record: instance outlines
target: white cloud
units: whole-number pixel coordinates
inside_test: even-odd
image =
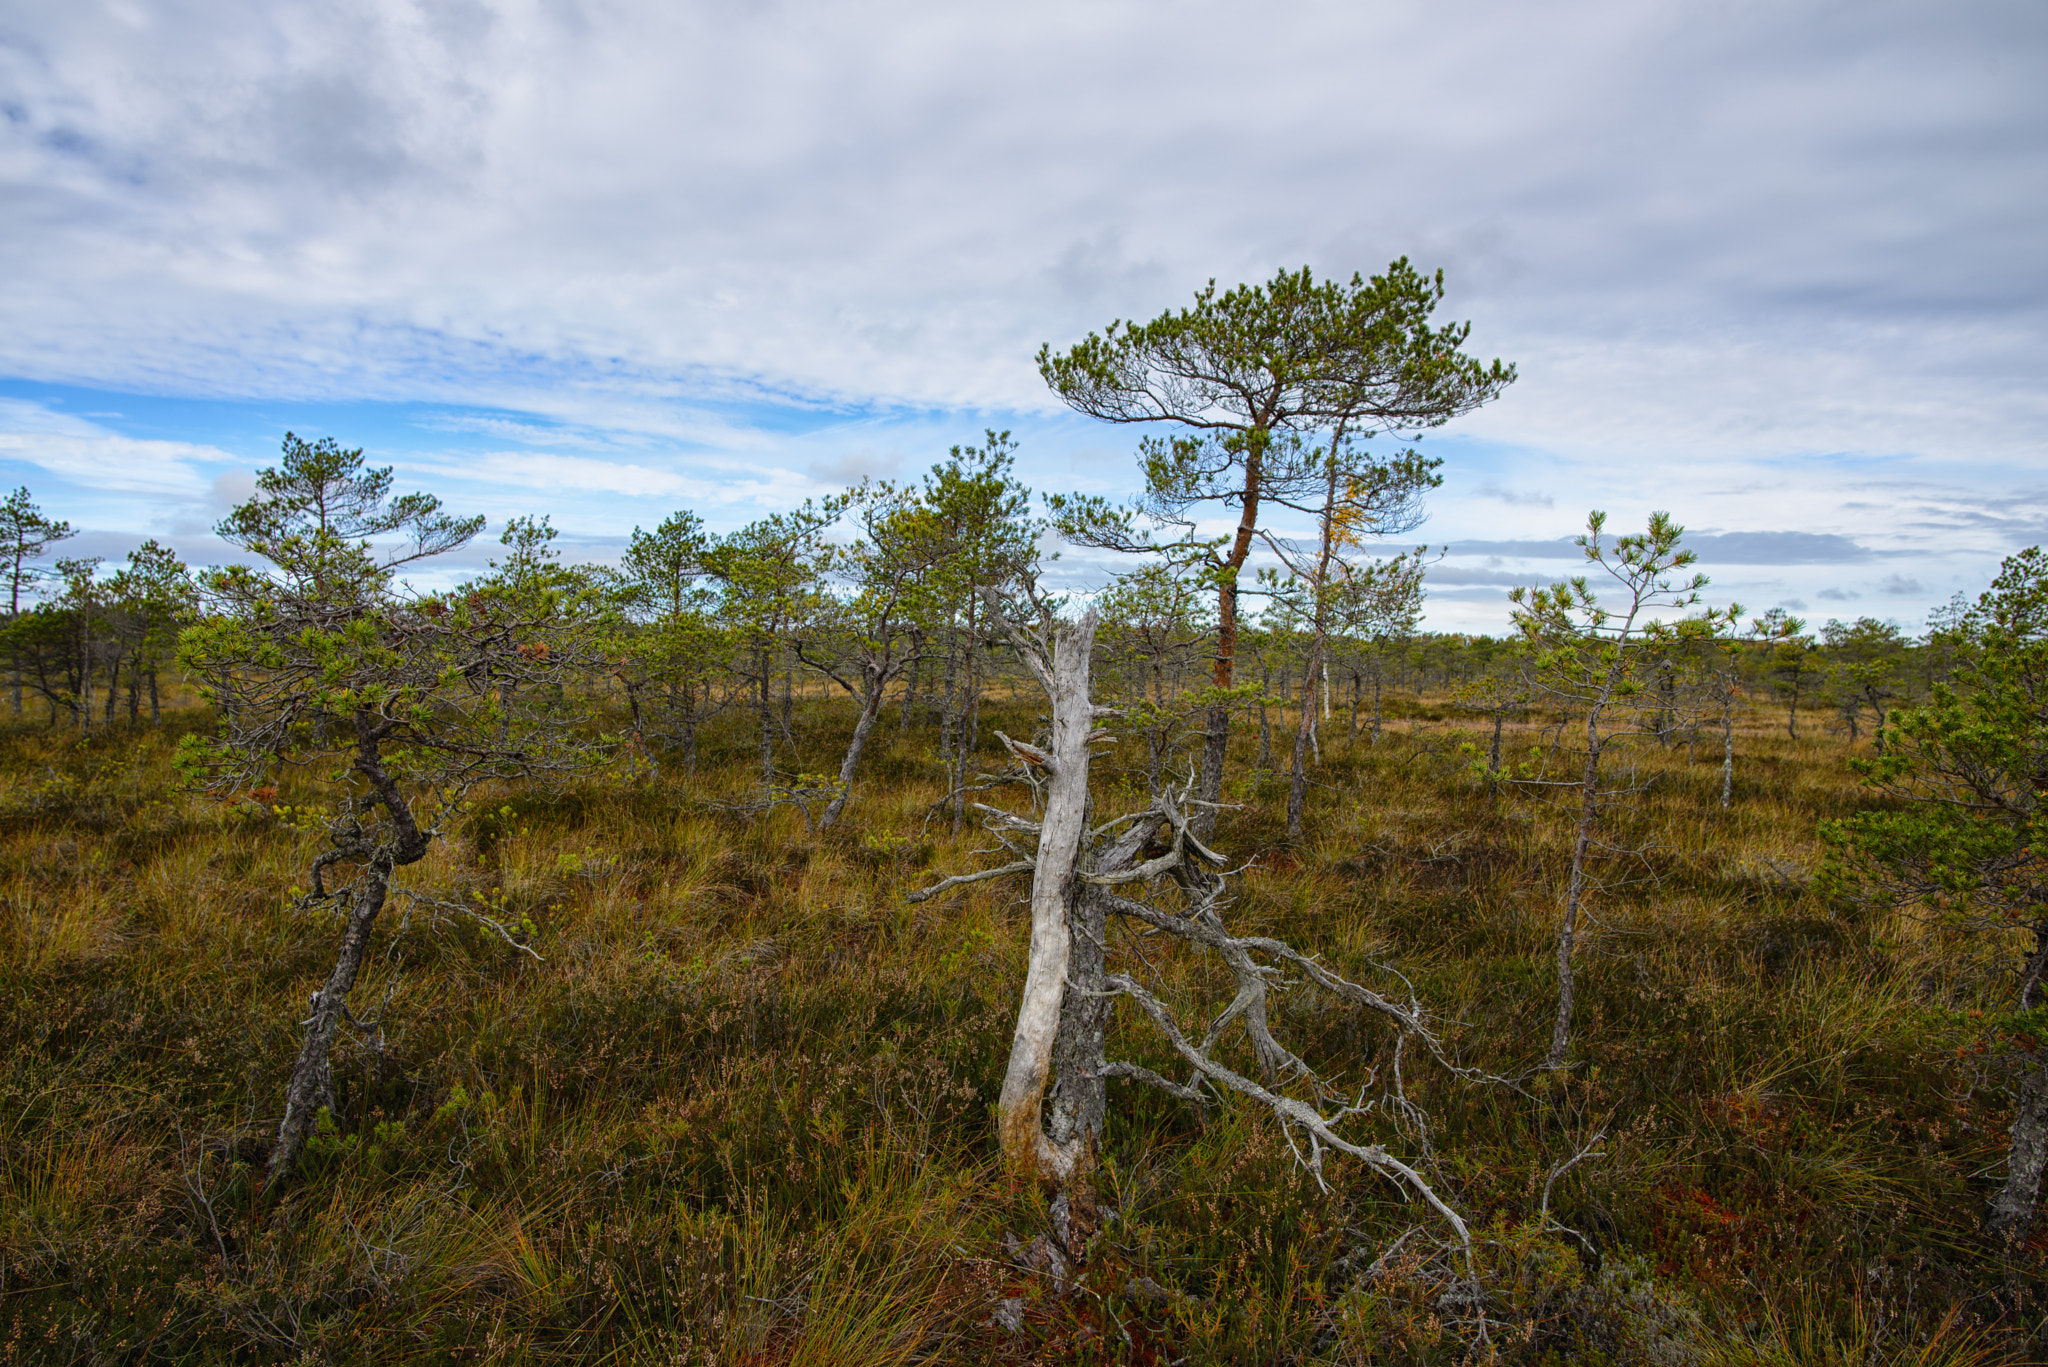
[[[1451,457],[1430,540],[1539,540],[1572,534],[1592,506],[1631,528],[1653,507],[1718,536],[1790,528],[1867,547],[1870,592],[1897,563],[1938,597],[2048,529],[2039,357],[2048,351],[2048,153],[2037,136],[2048,98],[2027,57],[2048,43],[2048,10],[2035,3],[1745,0],[1706,9],[1611,0],[1278,5],[1071,0],[1008,8],[890,0],[858,6],[591,0],[367,0],[332,8],[215,0],[77,0],[11,15],[0,54],[0,377],[177,396],[408,400],[416,450],[390,440],[374,453],[497,512],[541,499],[611,535],[657,502],[744,517],[869,470],[915,471],[988,421],[1022,430],[1033,483],[1121,496],[1132,487],[1131,433],[1063,420],[1031,365],[1036,346],[1181,304],[1211,275],[1226,285],[1304,262],[1343,276],[1403,253],[1448,272],[1447,317],[1473,319],[1472,349],[1518,362],[1520,383],[1429,446]],[[0,457],[168,506],[192,526],[217,513],[216,476],[269,460],[0,399]],[[1788,563],[1775,594],[1841,591]],[[1501,607],[1473,596],[1461,625]],[[1528,562],[1463,568],[1513,576]]]
[[[1554,450],[1843,450],[2038,451],[2037,357],[2048,281],[2034,231],[2048,202],[2035,138],[2045,97],[2014,54],[2039,48],[2044,15],[2030,5],[1738,4],[1706,12],[1590,0],[1557,5],[1173,6],[1119,0],[1024,7],[430,3],[391,0],[318,10],[242,3],[81,3],[18,15],[0,54],[14,96],[0,138],[6,220],[0,367],[43,378],[235,392],[478,399],[507,389],[594,386],[599,404],[630,393],[1029,408],[1049,403],[1029,363],[1036,344],[1179,303],[1210,274],[1228,282],[1304,261],[1344,274],[1404,252],[1450,269],[1452,315],[1476,318],[1475,347],[1522,362],[1524,383],[1469,430]],[[1400,52],[1361,80],[1360,53]]]
[[[187,500],[205,497],[210,480],[201,467],[232,458],[214,447],[182,441],[136,439],[112,432],[95,422],[24,400],[0,398],[0,460],[32,466],[99,493],[138,494]]]
[[[550,492],[615,495],[623,498],[673,500],[677,505],[740,502],[754,500],[795,501],[813,491],[808,482],[783,470],[756,466],[741,476],[725,465],[723,474],[710,476],[632,463],[550,453],[522,451],[439,457],[415,456],[406,461],[408,473],[426,473],[446,480]]]

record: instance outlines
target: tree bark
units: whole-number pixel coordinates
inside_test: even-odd
[[[1040,1176],[1064,1187],[1086,1158],[1079,1143],[1057,1146],[1044,1134],[1041,1113],[1061,1017],[1072,950],[1067,913],[1086,824],[1090,738],[1095,714],[1089,696],[1089,664],[1097,617],[1092,608],[1076,622],[1057,625],[1046,679],[1053,712],[1050,778],[1040,830],[1030,897],[1032,926],[1027,975],[998,1106],[999,1139],[1007,1163],[1020,1174]]]
[[[683,686],[681,693],[681,707],[684,729],[685,773],[694,776],[697,771],[697,732],[698,722],[696,702],[697,698],[695,683],[691,682]]]
[[[1241,519],[1220,577],[1217,647],[1213,677],[1216,688],[1226,690],[1233,686],[1238,630],[1238,576],[1246,562],[1256,530],[1262,482],[1262,450],[1256,437],[1246,455],[1244,488],[1241,497]],[[1213,835],[1219,812],[1230,724],[1230,706],[1220,698],[1210,711],[1197,797],[1201,803],[1191,817],[1191,830],[1204,841]]]
[[[881,711],[888,687],[895,675],[885,670],[878,674],[869,672],[868,686],[849,745],[843,757],[839,772],[839,790],[825,809],[818,823],[818,831],[832,829],[850,800],[853,780],[865,745]]]
[[[313,997],[302,1045],[287,1087],[285,1112],[266,1172],[266,1188],[273,1188],[292,1174],[304,1144],[313,1131],[321,1103],[332,1094],[329,1060],[333,1042],[366,953],[372,928],[386,901],[391,877],[396,868],[419,860],[427,849],[428,835],[416,826],[408,801],[382,764],[379,743],[391,724],[373,721],[370,713],[357,715],[358,753],[354,768],[365,777],[392,820],[393,836],[370,851],[365,867],[349,891],[349,918],[332,972],[320,991]],[[313,885],[319,889],[318,865]]]
[[[757,646],[755,653],[758,672],[759,754],[763,784],[772,784],[774,779],[773,730],[774,723],[771,698],[771,678],[766,646]]]
[[[373,925],[386,900],[392,867],[388,859],[374,857],[350,891],[350,914],[334,967],[322,989],[313,998],[305,1036],[286,1090],[285,1114],[268,1164],[266,1186],[274,1187],[292,1175],[306,1139],[313,1133],[319,1110],[333,1095],[329,1054],[366,952]]]
[[[1598,809],[1599,758],[1602,746],[1598,728],[1600,712],[1597,708],[1590,712],[1587,725],[1587,752],[1581,788],[1581,811],[1576,833],[1565,908],[1556,945],[1559,985],[1558,1004],[1546,1067],[1562,1067],[1569,1052],[1575,989],[1572,960],[1578,919],[1587,883],[1586,866]]]
[[[2044,1169],[2048,1167],[2048,1058],[2039,1049],[2027,1051],[2011,1132],[2007,1179],[1995,1199],[1985,1225],[1986,1232],[2002,1237],[2013,1248],[2025,1242],[2032,1223]]]
[[[1287,815],[1288,838],[1299,842],[1303,837],[1303,821],[1305,809],[1307,751],[1316,721],[1313,696],[1314,682],[1322,662],[1323,645],[1321,625],[1319,621],[1305,673],[1305,692],[1300,720],[1294,740]]]
[[[94,700],[93,685],[93,672],[91,655],[92,645],[89,626],[81,625],[81,647],[79,659],[79,715],[81,734],[90,735],[92,730]],[[85,614],[81,611],[82,620]]]
[[[1106,1116],[1106,1033],[1114,1002],[1106,991],[1105,962],[1108,900],[1102,889],[1076,880],[1069,909],[1067,981],[1074,989],[1063,996],[1053,1054],[1054,1078],[1046,1110],[1046,1133],[1054,1150],[1073,1156],[1065,1181],[1071,1207],[1092,1207],[1092,1187],[1088,1180],[1100,1144]]]
[[[1722,725],[1723,733],[1723,754],[1722,781],[1719,802],[1720,807],[1725,810],[1731,806],[1734,762],[1733,711],[1733,694],[1724,698]]]

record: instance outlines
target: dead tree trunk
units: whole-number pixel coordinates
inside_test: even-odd
[[[1044,1130],[1040,1115],[1054,1054],[1072,951],[1068,912],[1087,814],[1089,747],[1096,714],[1089,697],[1089,668],[1097,617],[1092,608],[1077,621],[1053,626],[1049,660],[1020,632],[1014,632],[1019,654],[1045,688],[1052,705],[1051,752],[1038,752],[1003,738],[1012,751],[1049,774],[1030,894],[1032,929],[1026,982],[998,1106],[1001,1148],[1012,1169],[1067,1186],[1092,1158],[1092,1136],[1074,1135],[1058,1144]]]
[[[1324,1155],[1332,1149],[1356,1157],[1415,1193],[1450,1225],[1471,1274],[1471,1241],[1465,1223],[1418,1172],[1375,1143],[1359,1143],[1336,1134],[1339,1124],[1377,1108],[1343,1100],[1271,1034],[1266,999],[1295,979],[1380,1013],[1442,1060],[1419,1003],[1399,1004],[1337,975],[1280,940],[1231,936],[1220,921],[1223,858],[1205,847],[1171,795],[1159,792],[1145,810],[1087,830],[1087,770],[1095,720],[1114,711],[1089,702],[1088,656],[1097,619],[1092,610],[1076,623],[1056,623],[1042,606],[1039,640],[1009,623],[992,597],[997,619],[1054,704],[1050,752],[996,733],[1044,795],[1043,818],[1036,822],[978,804],[990,833],[1021,858],[1003,867],[948,878],[909,897],[917,902],[959,885],[1031,871],[1032,934],[1026,982],[997,1114],[1001,1147],[1014,1172],[1048,1181],[1066,1195],[1068,1211],[1084,1210],[1105,1113],[1104,1078],[1132,1078],[1198,1104],[1230,1091],[1268,1107],[1286,1131],[1298,1159],[1320,1180]],[[1106,970],[1110,913],[1218,955],[1238,982],[1236,996],[1197,1042],[1183,1034],[1166,1008],[1136,978]],[[1137,1064],[1106,1061],[1104,1046],[1111,1005],[1118,997],[1130,997],[1193,1071],[1181,1085]],[[1266,1077],[1257,1083],[1216,1060],[1213,1051],[1235,1025],[1243,1030]],[[1120,889],[1170,877],[1189,897],[1187,911],[1164,911],[1120,894]],[[1412,1114],[1395,1072],[1389,1110]],[[1036,837],[1036,851],[1027,850],[1012,833]],[[1161,842],[1166,853],[1140,860]],[[1287,1094],[1308,1088],[1310,1101]]]

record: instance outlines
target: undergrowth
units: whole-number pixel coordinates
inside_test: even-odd
[[[289,910],[315,841],[276,810],[319,798],[307,785],[220,804],[178,790],[168,759],[199,712],[81,742],[23,725],[0,739],[0,1363],[447,1363],[1374,1362],[1965,1363],[2040,1360],[2042,1240],[2015,1267],[1974,1232],[2002,1158],[2007,1103],[1998,1058],[1968,1051],[1983,983],[1919,926],[1825,904],[1810,890],[1816,823],[1864,803],[1834,739],[1788,740],[1760,716],[1743,735],[1734,808],[1718,809],[1719,762],[1649,745],[1634,758],[1655,781],[1607,830],[1616,847],[1581,950],[1577,1069],[1537,1074],[1556,989],[1550,959],[1568,818],[1470,774],[1454,714],[1416,706],[1379,741],[1328,736],[1304,843],[1284,841],[1285,780],[1237,766],[1219,843],[1240,862],[1232,926],[1282,935],[1351,974],[1394,963],[1436,1013],[1458,1063],[1521,1081],[1509,1088],[1406,1060],[1405,1082],[1429,1124],[1390,1129],[1472,1222],[1495,1333],[1478,1344],[1403,1237],[1422,1217],[1364,1170],[1332,1166],[1323,1192],[1266,1118],[1223,1106],[1200,1116],[1154,1092],[1113,1087],[1100,1233],[1066,1283],[1019,1253],[1049,1226],[1043,1198],[1000,1177],[990,1119],[1022,977],[1028,921],[1019,887],[990,881],[914,906],[904,892],[980,864],[978,830],[953,833],[927,737],[878,726],[846,830],[817,838],[793,809],[748,814],[750,739],[708,731],[701,774],[483,794],[462,831],[405,874],[353,1000],[364,1025],[336,1048],[337,1095],[290,1193],[267,1205],[257,1190],[307,994],[332,961],[336,922]],[[1355,1012],[1294,992],[1281,1021],[1303,1055],[1359,1086],[1393,1067],[1391,1038]],[[1145,948],[1182,1000],[1220,1007],[1229,978],[1191,953]],[[1142,800],[1142,766],[1119,770],[1114,751],[1099,773],[1097,805]],[[1172,1061],[1133,1021],[1119,1020],[1111,1052],[1167,1071]],[[840,715],[808,703],[806,747],[831,754]],[[982,723],[1029,735],[1029,710],[995,702]],[[445,905],[483,909],[511,938]]]

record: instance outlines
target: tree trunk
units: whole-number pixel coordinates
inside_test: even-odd
[[[922,637],[917,637],[914,642],[915,655],[905,682],[899,719],[899,734],[907,736],[910,730],[913,710],[922,671]]]
[[[695,683],[684,684],[681,691],[681,708],[684,730],[685,772],[693,777],[697,771],[697,725],[696,692]]]
[[[1090,736],[1095,724],[1089,693],[1089,659],[1098,617],[1092,608],[1076,622],[1057,625],[1049,671],[1052,712],[1051,772],[1040,830],[1030,897],[1032,925],[1027,975],[998,1106],[999,1136],[1005,1159],[1020,1175],[1040,1175],[1064,1187],[1088,1158],[1081,1145],[1057,1146],[1044,1133],[1040,1117],[1060,1022],[1072,950],[1067,911],[1086,825]]]
[[[1199,804],[1189,816],[1191,828],[1198,837],[1206,841],[1213,834],[1218,815],[1216,804],[1220,803],[1230,722],[1230,709],[1227,701],[1219,701],[1209,709],[1197,795]]]
[[[1582,781],[1581,810],[1576,833],[1564,914],[1559,931],[1556,950],[1559,984],[1559,996],[1550,1049],[1545,1067],[1562,1067],[1569,1053],[1571,1023],[1574,1001],[1573,954],[1577,921],[1587,883],[1586,867],[1598,806],[1599,761],[1601,746],[1598,727],[1600,713],[1597,708],[1589,713],[1587,736],[1588,749]]]
[[[1314,684],[1322,664],[1323,647],[1320,628],[1312,644],[1305,674],[1305,695],[1293,747],[1287,815],[1288,839],[1298,842],[1303,838],[1306,784],[1306,757],[1316,720],[1313,698]]]
[[[780,719],[781,729],[785,742],[794,747],[795,743],[792,729],[793,713],[793,680],[795,667],[793,663],[786,663],[782,673],[782,693],[780,705]]]
[[[380,853],[363,872],[350,893],[350,915],[333,970],[323,988],[313,997],[306,1033],[287,1087],[285,1113],[267,1168],[266,1185],[273,1188],[292,1174],[306,1139],[312,1134],[322,1105],[332,1106],[333,1091],[329,1058],[351,992],[367,950],[373,925],[386,900],[393,865]]]
[[[1054,1149],[1074,1156],[1064,1183],[1071,1209],[1092,1207],[1092,1187],[1088,1180],[1101,1141],[1106,1115],[1106,1083],[1101,1073],[1106,1063],[1106,1035],[1113,1004],[1104,984],[1107,899],[1099,887],[1075,881],[1069,909],[1069,955],[1065,981],[1077,990],[1064,993],[1053,1054],[1054,1077],[1046,1109],[1046,1133]]]
[[[306,1033],[287,1088],[285,1113],[266,1173],[266,1188],[274,1188],[292,1173],[304,1143],[315,1127],[320,1104],[333,1096],[328,1056],[366,952],[375,920],[383,908],[395,868],[418,861],[426,852],[430,838],[420,830],[398,785],[382,764],[379,743],[390,724],[373,722],[368,714],[357,714],[356,728],[359,739],[355,769],[366,777],[393,824],[393,837],[370,852],[363,870],[349,892],[349,917],[334,968],[323,988],[313,996]],[[320,884],[316,865],[315,886]]]
[[[966,802],[965,792],[967,773],[978,739],[978,685],[975,668],[974,618],[970,612],[969,629],[963,654],[963,665],[961,677],[962,699],[960,728],[955,743],[952,780],[953,802],[951,830],[957,837],[964,827]]]
[[[646,748],[644,738],[644,727],[640,694],[644,684],[631,681],[620,675],[620,682],[627,696],[631,726],[628,749],[629,763],[629,778],[638,779],[640,762],[646,761],[650,774],[654,768]]]
[[[1986,1232],[2002,1237],[2014,1249],[2025,1242],[2031,1226],[2044,1169],[2048,1164],[2048,1058],[2040,1049],[2027,1050],[2010,1137],[2007,1180],[1995,1198],[1985,1224]]]
[[[951,771],[957,712],[956,703],[958,666],[955,633],[948,629],[940,706],[938,749],[939,759]]]
[[[94,702],[90,628],[81,627],[81,649],[79,661],[79,715],[81,734],[91,735]]]
[[[499,701],[501,712],[498,734],[498,744],[501,749],[509,748],[509,732],[515,701],[517,686],[516,681],[506,681],[499,686]],[[484,685],[488,688],[488,676]]]
[[[861,755],[870,733],[880,714],[887,688],[892,679],[891,675],[884,673],[874,679],[862,704],[849,745],[843,757],[839,772],[839,791],[824,810],[816,828],[821,831],[828,830],[835,825],[850,800],[853,781]]]
[[[1719,803],[1723,811],[1731,806],[1734,763],[1733,710],[1732,694],[1724,699],[1722,723],[1723,737],[1723,754],[1722,781]]]
[[[1262,433],[1258,433],[1246,455],[1245,482],[1240,499],[1241,519],[1219,579],[1217,644],[1213,680],[1219,691],[1233,687],[1238,633],[1238,576],[1247,560],[1256,531],[1262,480]],[[1230,723],[1229,701],[1220,699],[1210,710],[1201,772],[1196,796],[1200,804],[1190,818],[1192,833],[1205,841],[1212,836],[1219,816]]]
[[[1261,682],[1261,693],[1258,706],[1260,741],[1258,753],[1255,762],[1255,768],[1262,771],[1269,771],[1273,768],[1272,733],[1265,696],[1271,691],[1271,668],[1262,669]]]
[[[1497,707],[1493,714],[1493,724],[1488,763],[1488,797],[1492,798],[1496,796],[1498,788],[1497,776],[1500,772],[1502,735],[1504,722],[1505,707]]]
[[[758,688],[759,733],[758,744],[763,784],[772,784],[774,778],[773,745],[773,729],[774,723],[771,698],[771,680],[766,646],[758,646],[755,651],[759,683]]]

